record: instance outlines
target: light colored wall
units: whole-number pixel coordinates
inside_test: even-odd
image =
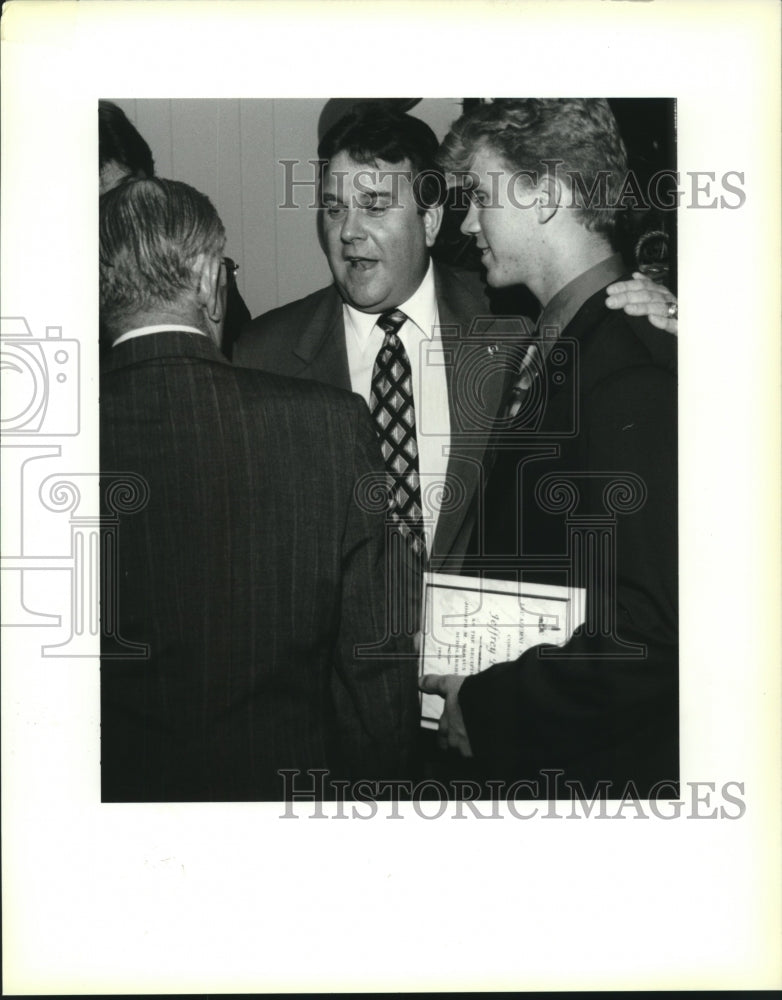
[[[125,112],[151,147],[158,175],[187,182],[211,198],[227,229],[226,253],[240,263],[238,286],[253,316],[306,295],[331,281],[328,266],[318,243],[315,210],[306,207],[312,200],[307,189],[297,188],[297,201],[303,197],[305,207],[281,209],[285,201],[283,159],[300,159],[295,178],[315,174],[305,161],[316,158],[319,118],[327,99],[113,99]],[[423,99],[411,112],[426,121],[441,139],[461,109],[457,99]]]

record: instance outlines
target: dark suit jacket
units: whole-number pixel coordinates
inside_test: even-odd
[[[336,777],[395,775],[404,767],[419,713],[414,663],[395,640],[385,644],[386,658],[366,658],[356,647],[382,643],[386,628],[383,518],[353,492],[363,474],[383,475],[373,425],[360,398],[327,387],[232,367],[205,336],[176,332],[143,336],[115,347],[102,372],[100,405],[101,463],[106,516],[117,506],[110,493],[117,474],[132,472],[146,480],[149,498],[143,508],[119,518],[116,579],[105,556],[102,662],[102,777],[104,801],[280,799],[284,788],[277,769],[329,768]],[[148,659],[130,659],[118,639],[149,645]]]
[[[504,398],[509,375],[513,369],[518,338],[529,330],[526,321],[516,317],[502,321],[492,316],[479,279],[474,273],[457,271],[435,263],[435,284],[449,397],[451,428],[451,451],[446,476],[446,496],[441,508],[429,568],[458,572],[461,558],[467,547],[472,526],[468,516],[482,481],[482,464],[493,421]],[[233,359],[236,364],[314,380],[346,389],[351,389],[343,316],[343,301],[333,284],[297,301],[264,314],[251,322],[234,347]]]
[[[587,790],[606,779],[616,797],[630,780],[643,795],[658,781],[678,781],[677,512],[677,449],[675,339],[652,328],[646,321],[606,309],[602,289],[582,306],[547,359],[541,405],[526,431],[498,436],[496,463],[490,476],[478,561],[491,577],[526,563],[524,579],[563,584],[562,561],[574,566],[573,584],[588,587],[588,613],[597,612],[603,599],[617,611],[613,629],[581,629],[565,648],[567,659],[546,657],[546,646],[530,650],[514,662],[498,664],[464,682],[459,697],[472,747],[486,774],[497,778],[540,780],[541,769],[562,769],[563,779],[580,780]],[[573,561],[575,541],[569,530],[606,539],[606,522],[613,523],[616,540],[594,550],[616,566],[615,597],[604,571],[589,577],[583,560]],[[571,481],[574,489],[572,508],[564,490],[556,494],[552,474]],[[645,655],[636,659],[624,643],[642,644]],[[626,485],[617,491],[605,488],[624,474]]]

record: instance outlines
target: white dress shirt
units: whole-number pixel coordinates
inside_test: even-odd
[[[411,298],[397,306],[408,318],[398,333],[408,355],[411,365],[424,525],[427,547],[430,552],[439,514],[442,490],[434,484],[444,483],[450,445],[450,413],[432,261],[421,284]],[[377,323],[378,315],[363,313],[344,303],[343,311],[348,361],[352,389],[369,403],[374,363],[386,336]]]

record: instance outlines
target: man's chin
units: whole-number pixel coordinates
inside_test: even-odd
[[[345,299],[348,305],[357,311],[369,314],[378,315],[386,311],[391,308],[381,303],[361,303],[354,300]]]
[[[486,269],[485,273],[486,283],[489,287],[497,289],[508,287],[519,282],[510,280],[500,272],[495,269],[490,270]]]
[[[369,288],[357,287],[353,284],[337,284],[343,299],[356,310],[369,313],[381,313],[384,309],[387,296],[372,292]]]

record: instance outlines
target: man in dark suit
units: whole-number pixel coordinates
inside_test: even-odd
[[[263,800],[283,798],[282,770],[327,769],[331,778],[394,777],[405,770],[419,711],[411,651],[387,632],[387,616],[394,594],[386,589],[384,513],[373,501],[372,488],[384,474],[373,426],[360,399],[330,387],[232,367],[218,351],[227,293],[223,226],[207,198],[182,183],[149,178],[123,184],[102,197],[100,228],[101,317],[114,342],[101,374],[100,422],[102,490],[106,517],[123,510],[117,531],[105,533],[101,700],[103,801]]]
[[[368,103],[339,120],[325,135],[317,152],[324,166],[321,187],[320,234],[335,283],[253,320],[238,340],[232,359],[237,364],[315,380],[358,392],[373,409],[372,385],[375,365],[384,347],[383,317],[400,310],[405,318],[398,332],[410,365],[420,502],[429,568],[457,568],[470,536],[463,519],[479,484],[481,462],[511,367],[507,331],[491,326],[490,311],[478,276],[432,263],[429,254],[442,223],[444,187],[435,169],[437,138],[423,121],[384,105]],[[513,337],[526,328],[524,319],[512,324]],[[457,438],[464,447],[451,447]]]
[[[493,466],[485,497],[485,515],[474,538],[475,566],[490,576],[503,569],[517,578],[586,587],[586,622],[564,647],[540,646],[470,677],[427,675],[422,689],[445,698],[439,741],[475,759],[486,777],[525,782],[521,793],[535,797],[600,794],[612,798],[678,794],[677,500],[676,358],[674,337],[605,306],[605,288],[623,276],[624,266],[611,244],[619,191],[627,173],[626,154],[608,103],[600,100],[524,100],[482,106],[456,122],[441,154],[450,170],[473,173],[472,205],[462,230],[476,237],[492,287],[525,283],[541,302],[541,315],[498,425]],[[552,775],[561,781],[552,791]]]

